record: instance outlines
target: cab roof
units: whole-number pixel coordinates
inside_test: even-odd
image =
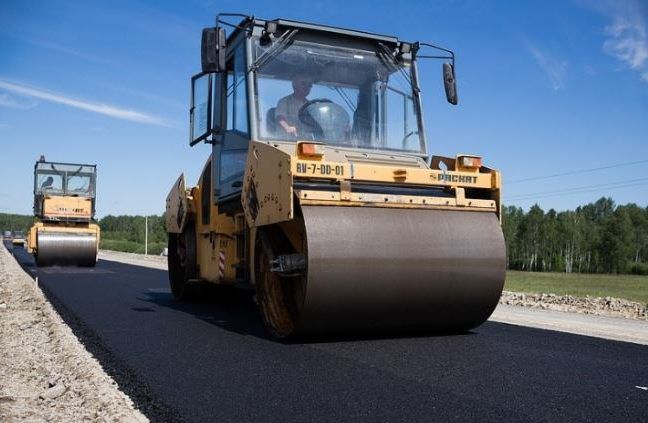
[[[398,45],[402,42],[397,37],[369,32],[358,30],[320,24],[280,18],[272,19],[263,19],[252,16],[248,16],[241,14],[219,14],[216,18],[216,25],[222,24],[241,30],[251,27],[266,27],[267,23],[275,23],[279,28],[286,29],[299,29],[311,31],[322,32],[360,39],[390,43]],[[221,16],[238,16],[243,18],[237,26],[222,19]]]

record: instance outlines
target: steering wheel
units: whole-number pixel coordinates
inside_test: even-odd
[[[324,132],[322,128],[318,122],[314,120],[308,111],[309,107],[315,104],[334,104],[330,99],[320,98],[307,101],[304,105],[301,106],[298,112],[298,118],[302,124],[306,125],[312,131],[312,135],[317,139],[321,139],[324,138]]]
[[[300,121],[304,124],[313,128],[314,129],[321,129],[316,121],[311,117],[307,111],[308,108],[314,104],[319,104],[317,103],[325,104],[329,104],[333,103],[330,99],[320,98],[319,99],[315,99],[307,101],[304,105],[301,106],[298,112],[298,117]]]

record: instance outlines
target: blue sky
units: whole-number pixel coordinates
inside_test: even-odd
[[[440,62],[420,63],[429,151],[436,154],[476,153],[484,156],[486,164],[503,171],[505,203],[527,208],[536,202],[544,208],[569,209],[611,195],[617,203],[633,202],[648,206],[648,177],[643,170],[648,166],[648,3],[637,0],[601,1],[490,1],[468,0],[395,3],[386,1],[245,2],[197,0],[177,2],[149,1],[45,1],[5,0],[0,5],[0,180],[0,212],[31,213],[33,163],[42,153],[50,160],[98,163],[98,214],[161,214],[167,191],[181,171],[194,184],[210,149],[205,145],[187,146],[189,78],[200,69],[200,29],[212,25],[217,12],[234,11],[270,18],[283,17],[395,35],[404,40],[433,42],[456,50],[460,105],[449,106],[443,98]],[[598,168],[606,168],[543,179],[539,177]]]

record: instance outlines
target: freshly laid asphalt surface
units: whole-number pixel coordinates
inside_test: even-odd
[[[467,420],[472,421],[648,421],[648,388],[648,356],[648,347],[550,331],[489,322],[470,332],[451,335],[422,334],[399,338],[353,337],[321,339],[288,343],[277,342],[268,338],[250,293],[208,293],[193,303],[177,303],[171,298],[165,271],[100,260],[96,268],[36,268],[31,257],[23,249],[15,248],[15,256],[40,285],[52,303],[81,340],[152,421],[405,421]]]

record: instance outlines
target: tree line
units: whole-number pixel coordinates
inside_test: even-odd
[[[33,223],[33,216],[26,215],[14,214],[0,213],[0,230],[2,235],[5,231],[22,231],[26,234],[29,229]]]
[[[602,198],[597,201],[580,207],[573,211],[556,212],[553,208],[545,212],[536,204],[525,213],[521,208],[513,206],[503,207],[502,221],[508,254],[508,269],[532,271],[594,273],[625,273],[648,274],[648,207],[644,208],[631,204],[616,206],[612,198]]]
[[[148,224],[148,254],[160,254],[167,244],[167,235],[165,227],[165,214],[160,215],[140,216],[119,215],[119,216],[108,215],[99,220],[101,230],[101,248],[122,251],[140,253],[144,253],[145,250],[144,245],[146,238],[146,224]]]
[[[577,273],[625,273],[648,274],[648,207],[643,208],[633,204],[616,206],[612,198],[602,198],[595,202],[579,207],[575,210],[558,212],[552,209],[545,211],[536,204],[526,212],[521,208],[513,206],[502,207],[502,224],[507,247],[507,268],[515,270]],[[140,253],[144,253],[145,229],[145,216],[108,215],[99,220],[101,231],[101,248]],[[166,246],[165,214],[148,216],[148,254],[159,254]],[[0,213],[0,230],[28,230],[33,220],[32,216]]]
[[[146,229],[146,216],[131,216],[123,215],[117,216],[107,215],[98,221],[101,231],[100,248],[139,253],[144,253],[145,249]],[[148,216],[148,254],[159,254],[166,247],[167,239],[165,227],[165,214]],[[27,232],[33,223],[35,217],[27,215],[11,214],[0,213],[0,231],[22,231]]]

